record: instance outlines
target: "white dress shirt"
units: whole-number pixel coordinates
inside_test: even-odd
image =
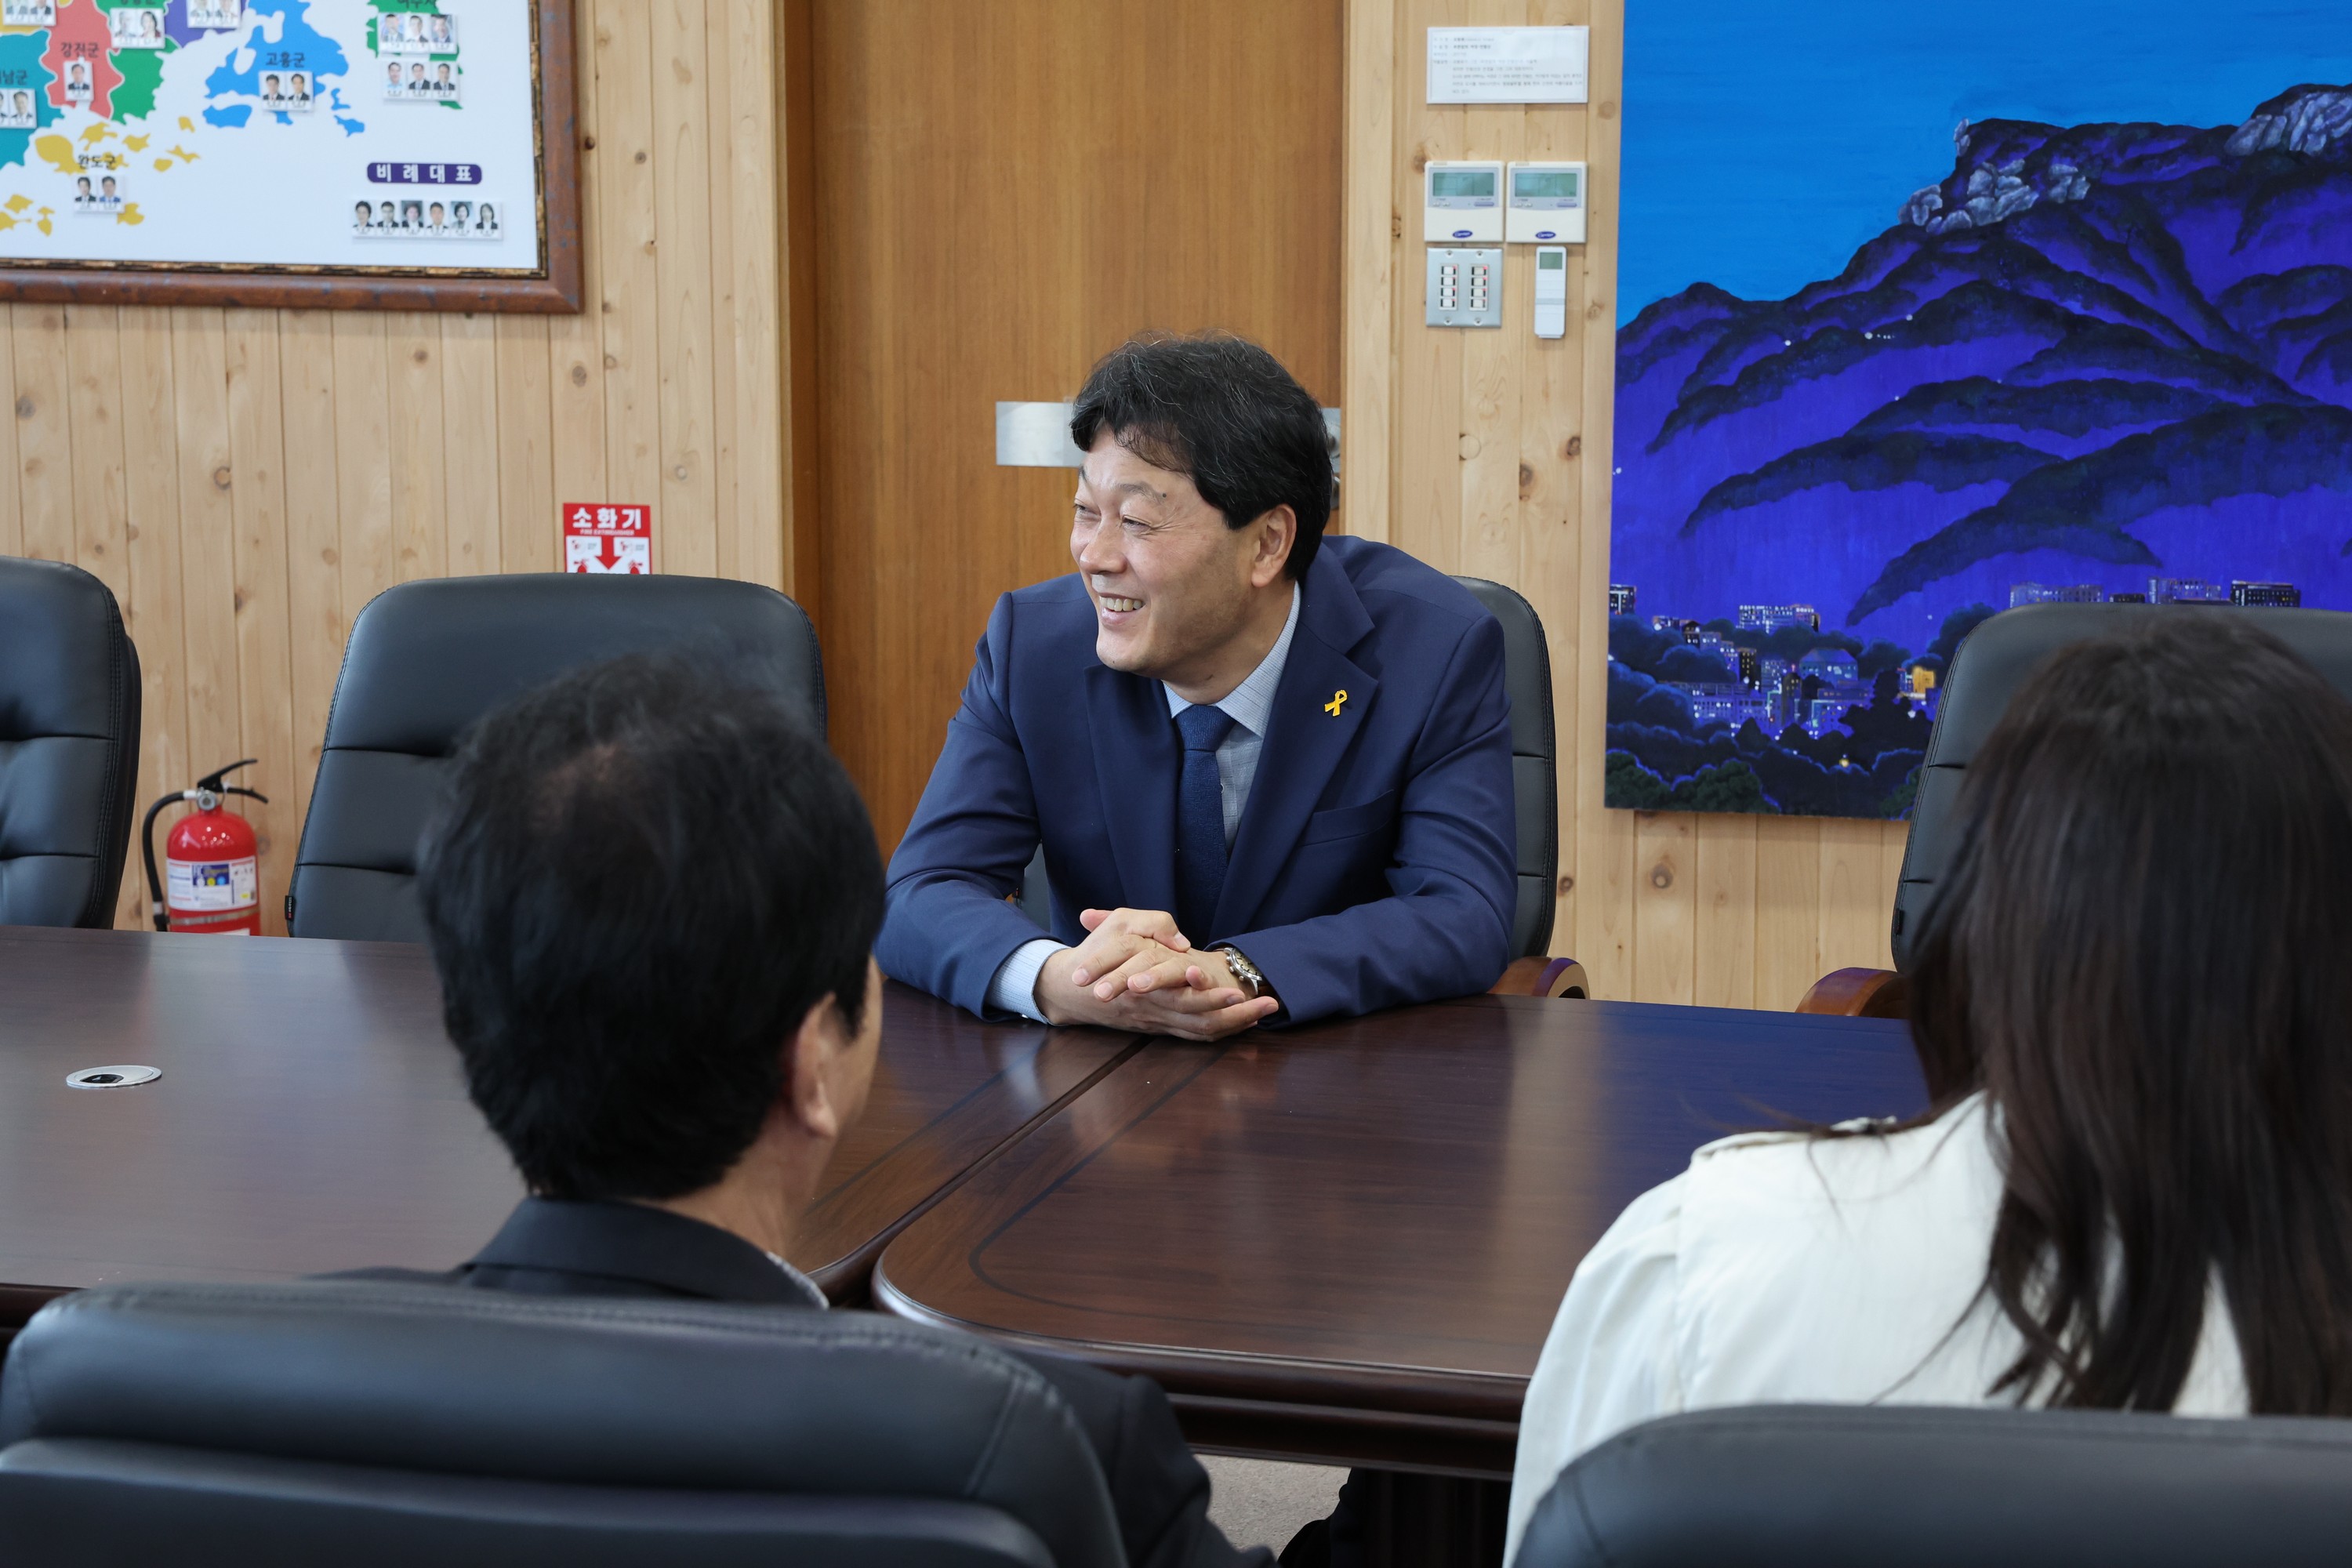
[[[1651,1418],[1698,1407],[1778,1402],[1976,1405],[2011,1401],[1988,1392],[2023,1344],[1990,1297],[1979,1298],[2002,1190],[1993,1113],[1979,1095],[1928,1126],[1885,1135],[1826,1140],[1778,1132],[1728,1138],[1698,1150],[1686,1172],[1634,1200],[1577,1268],[1532,1377],[1522,1414],[1504,1562],[1513,1561],[1532,1511],[1570,1461],[1620,1431]],[[2183,1415],[2244,1415],[2249,1402],[2236,1340],[2218,1288],[2209,1300],[2200,1343],[2175,1409]]]
[[[1253,785],[1275,698],[1298,620],[1302,598],[1294,584],[1286,620],[1272,649],[1235,689],[1214,705],[1235,721],[1216,751],[1225,838],[1230,850]],[[1067,944],[1043,938],[1025,942],[1005,960],[992,978],[987,999],[990,1008],[1019,1013],[1040,1023],[1045,1020],[1034,999],[1034,987],[1045,961]],[[1161,683],[1171,718],[1193,705]]]

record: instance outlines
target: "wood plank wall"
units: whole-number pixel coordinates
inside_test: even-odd
[[[122,605],[142,658],[144,689],[140,805],[243,755],[261,760],[242,777],[271,800],[250,810],[260,838],[265,930],[283,931],[281,906],[350,620],[381,589],[415,577],[558,568],[558,503],[589,500],[653,502],[656,569],[792,585],[786,494],[773,18],[764,0],[579,0],[586,312],[568,318],[0,305],[0,552],[76,562],[106,581]],[[145,893],[134,844],[117,924],[144,926]]]
[[[1538,608],[1550,636],[1561,768],[1561,888],[1554,950],[1582,960],[1601,997],[1786,1009],[1828,968],[1889,963],[1887,921],[1906,832],[1901,824],[1609,811],[1601,805],[1609,547],[1610,463],[1624,0],[1349,0],[1348,31],[1344,516],[1349,531],[1387,539],[1450,571],[1479,574],[1517,586]],[[1429,329],[1422,324],[1421,170],[1429,158],[1581,158],[1591,164],[1590,241],[1570,250],[1570,331],[1559,341],[1534,340],[1528,322],[1533,247],[1508,248],[1501,331]],[[1591,25],[1591,104],[1568,107],[1429,107],[1424,100],[1425,28],[1433,26]]]

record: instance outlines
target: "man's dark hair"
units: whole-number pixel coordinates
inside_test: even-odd
[[[865,807],[838,762],[779,698],[685,659],[631,656],[562,677],[479,721],[459,749],[446,796],[424,837],[417,889],[444,994],[445,1024],[463,1059],[471,1095],[534,1192],[561,1198],[664,1199],[716,1182],[747,1150],[785,1084],[783,1052],[808,1011],[830,994],[853,1030],[863,1016],[868,955],[883,913],[883,869]]]
[[[1293,581],[1303,580],[1315,557],[1334,501],[1331,440],[1319,406],[1276,358],[1260,346],[1228,333],[1185,337],[1149,333],[1124,343],[1096,363],[1076,401],[1070,432],[1080,450],[1090,450],[1103,431],[1109,430],[1120,445],[1151,465],[1190,477],[1204,500],[1237,531],[1276,506],[1289,504],[1298,523],[1285,571]]]

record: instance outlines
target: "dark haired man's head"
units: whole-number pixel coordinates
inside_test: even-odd
[[[663,1202],[701,1194],[757,1158],[771,1185],[813,1184],[834,1140],[862,1109],[878,1035],[879,987],[868,953],[882,916],[882,867],[864,806],[837,761],[776,698],[683,661],[632,657],[568,675],[483,719],[467,736],[420,856],[419,899],[444,990],[446,1029],[461,1052],[472,1096],[533,1190],[545,1196]]]
[[[1117,348],[1094,367],[1075,405],[1071,437],[1085,454],[1076,493],[1071,549],[1097,615],[1097,657],[1109,668],[1164,679],[1195,701],[1188,687],[1230,689],[1223,667],[1251,647],[1256,653],[1231,675],[1236,683],[1270,647],[1288,611],[1291,584],[1304,580],[1319,545],[1333,499],[1330,437],[1317,403],[1269,353],[1237,337],[1214,334],[1197,337],[1146,336]]]
[[[2352,707],[2313,668],[2260,627],[2260,612],[2170,609],[2052,656],[2022,685],[1965,776],[1953,859],[1922,927],[1912,978],[1912,1026],[1930,1076],[1948,1092],[1981,1085],[1999,1110],[2007,1164],[1988,1279],[1992,1296],[2030,1347],[2000,1384],[2079,1405],[2170,1409],[2190,1364],[2212,1284],[2231,1313],[2256,1412],[2352,1415],[2352,1057],[2343,1039],[2352,1004]]]

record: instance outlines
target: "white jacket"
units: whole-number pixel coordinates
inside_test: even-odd
[[[2023,1343],[1982,1287],[2002,1184],[1991,1111],[1978,1095],[1927,1127],[1833,1140],[1776,1132],[1728,1138],[1698,1150],[1686,1172],[1633,1200],[1576,1270],[1534,1373],[1522,1413],[1505,1560],[1512,1563],[1529,1516],[1567,1463],[1621,1430],[1650,1418],[1699,1407],[1774,1402],[1982,1405]],[[2244,1415],[2248,1400],[2235,1337],[2218,1290],[2209,1301],[2200,1345],[2175,1409],[2181,1414]]]

